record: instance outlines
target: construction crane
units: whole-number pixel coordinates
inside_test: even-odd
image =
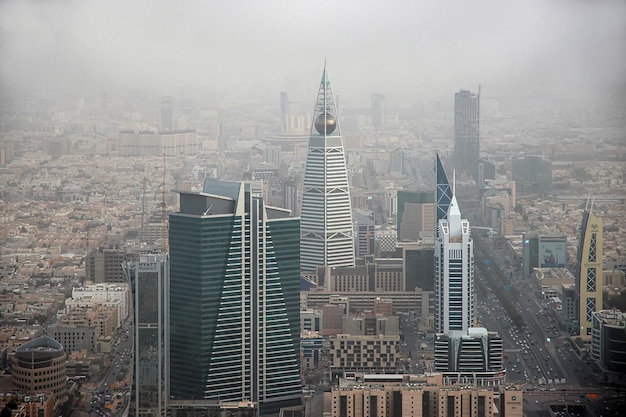
[[[167,154],[163,153],[163,163],[162,194],[161,209],[162,209],[161,213],[162,217],[162,245],[163,253],[167,253],[168,249],[167,235],[166,201],[165,189],[166,183],[165,185],[166,167],[166,155]]]

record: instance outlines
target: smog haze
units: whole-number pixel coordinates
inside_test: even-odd
[[[540,89],[551,86],[609,90],[623,87],[626,70],[626,3],[615,1],[535,0],[519,2],[483,1],[328,1],[232,1],[226,2],[182,1],[63,1],[8,1],[0,3],[0,73],[4,92],[40,92],[73,86],[80,88],[135,88],[166,92],[182,86],[240,86],[250,91],[272,94],[283,88],[286,75],[311,71],[317,75],[326,58],[334,81],[348,95],[382,91],[399,97],[423,94],[445,95],[456,88],[484,83],[490,90],[505,93],[519,89]]]

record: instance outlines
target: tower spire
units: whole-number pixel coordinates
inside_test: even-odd
[[[326,62],[325,62],[317,98],[313,116],[314,122],[311,131],[311,136],[340,136],[340,131],[338,123],[338,116],[333,91],[326,67]]]

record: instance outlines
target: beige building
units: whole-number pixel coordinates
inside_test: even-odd
[[[42,336],[17,348],[12,359],[12,380],[15,390],[27,394],[35,394],[47,391],[51,392],[63,401],[67,395],[66,354],[62,345],[55,340],[47,336]]]
[[[340,380],[340,387],[324,394],[324,414],[333,417],[394,417],[398,416],[405,417],[497,417],[503,415],[510,417],[523,417],[523,392],[515,387],[508,387],[495,391],[491,388],[482,388],[470,386],[443,386],[440,380],[433,377],[402,375],[351,375],[345,380]]]
[[[117,308],[97,304],[90,307],[77,307],[72,309],[64,316],[59,319],[59,324],[66,326],[89,327],[93,327],[95,332],[95,338],[111,336],[118,325],[118,321]]]
[[[386,373],[396,372],[398,366],[400,339],[400,335],[381,335],[371,336],[359,335],[340,334],[329,338],[329,362],[332,372],[339,374],[347,370]]]

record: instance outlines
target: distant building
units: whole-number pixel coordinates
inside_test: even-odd
[[[433,238],[433,224],[435,224],[435,194],[431,191],[407,191],[403,190],[397,192],[397,204],[398,208],[397,215],[397,228],[399,241],[418,241],[425,238],[431,242]]]
[[[169,96],[163,96],[160,100],[160,132],[171,132],[175,130],[174,100],[174,98]]]
[[[398,177],[404,175],[404,166],[405,162],[404,151],[401,149],[397,149],[390,152],[389,157],[389,172],[390,176],[394,177]]]
[[[524,276],[530,276],[533,272],[534,268],[539,268],[539,235],[535,232],[528,232],[523,234],[522,241],[523,241],[522,250],[522,271]]]
[[[512,160],[512,178],[515,182],[517,191],[525,193],[535,193],[544,195],[552,192],[552,162],[540,156],[535,156],[525,155],[527,156],[515,157]]]
[[[89,253],[85,260],[85,281],[95,283],[125,283],[126,279],[122,265],[127,260],[127,255],[123,249],[107,248],[100,247]]]
[[[478,160],[478,174],[477,181],[479,188],[484,189],[487,185],[487,181],[496,179],[496,167],[495,162],[487,159],[482,158]]]
[[[469,90],[461,90],[455,94],[454,107],[454,167],[459,175],[464,175],[476,180],[478,173],[478,162],[480,155],[480,88],[478,94],[470,92]]]
[[[119,132],[117,139],[117,154],[124,157],[129,156],[154,156],[159,157],[164,156],[195,155],[199,148],[197,134],[195,130],[177,130],[161,132],[124,130]]]
[[[43,151],[48,155],[54,157],[58,157],[71,154],[71,147],[72,143],[69,137],[53,137],[45,140],[43,146]]]
[[[355,214],[355,234],[356,238],[355,251],[356,251],[355,255],[356,259],[362,258],[368,255],[373,255],[375,250],[375,223],[372,217],[363,212],[357,211]]]
[[[379,129],[383,127],[385,122],[386,115],[385,108],[385,95],[377,93],[373,93],[371,96],[371,116],[372,124],[374,128]]]

